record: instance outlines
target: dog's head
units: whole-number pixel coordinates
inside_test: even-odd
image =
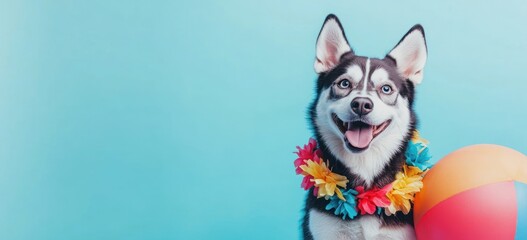
[[[423,27],[419,25],[412,27],[394,48],[382,59],[365,57],[356,55],[348,43],[341,25],[337,17],[333,15],[329,15],[324,22],[316,43],[316,51],[315,70],[319,75],[317,86],[317,97],[311,108],[311,116],[317,134],[333,155],[354,173],[363,177],[367,182],[372,180],[384,167],[390,160],[392,156],[403,148],[404,143],[410,136],[415,124],[415,119],[412,108],[414,93],[414,86],[422,81],[423,71],[427,56],[427,52]]]

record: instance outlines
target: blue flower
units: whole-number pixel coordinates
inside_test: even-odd
[[[377,213],[377,215],[381,215],[384,209],[385,208],[379,207],[377,207],[376,215]]]
[[[343,191],[343,196],[345,197],[346,201],[340,199],[335,195],[330,197],[330,201],[326,206],[325,210],[335,209],[334,214],[338,216],[338,215],[342,215],[342,218],[344,221],[347,216],[351,219],[358,215],[356,204],[356,196],[358,192],[352,189],[348,189],[350,190]]]
[[[431,157],[432,157],[429,152],[429,149],[427,145],[421,142],[417,142],[411,141],[408,143],[408,147],[405,154],[407,164],[417,167],[421,170],[423,171],[428,169],[432,167],[433,165],[430,161]]]

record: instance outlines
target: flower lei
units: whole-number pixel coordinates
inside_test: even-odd
[[[372,214],[376,213],[381,214],[383,209],[387,216],[396,214],[399,211],[407,215],[411,209],[415,193],[419,192],[423,185],[422,180],[427,171],[433,166],[430,161],[431,157],[428,146],[428,142],[420,137],[418,131],[415,131],[409,143],[405,153],[406,161],[401,172],[397,173],[393,182],[381,188],[374,187],[370,189],[366,190],[364,186],[358,186],[354,189],[347,189],[347,183],[350,181],[344,176],[332,172],[328,163],[323,160],[320,149],[317,149],[317,141],[311,138],[308,143],[302,147],[297,146],[297,158],[294,162],[296,173],[304,176],[300,186],[306,190],[314,187],[313,194],[318,198],[324,198],[330,202],[326,205],[326,210],[334,209],[334,214],[338,216],[341,215],[343,220],[348,216],[351,220],[358,215]]]

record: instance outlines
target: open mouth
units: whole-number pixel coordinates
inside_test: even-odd
[[[368,148],[372,140],[387,128],[387,127],[391,122],[391,120],[387,120],[379,125],[371,125],[362,121],[345,122],[340,119],[334,112],[332,118],[336,125],[343,134],[346,145],[351,151],[358,152],[362,151]]]

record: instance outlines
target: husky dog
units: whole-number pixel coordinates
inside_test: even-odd
[[[335,15],[329,14],[325,20],[317,39],[315,69],[318,74],[316,97],[309,109],[309,115],[316,138],[323,156],[334,172],[345,176],[350,180],[348,187],[364,186],[368,189],[374,187],[383,187],[395,180],[396,173],[402,170],[407,145],[417,124],[416,116],[413,110],[414,87],[422,81],[424,68],[427,57],[427,50],[424,31],[421,25],[416,25],[410,29],[393,49],[382,59],[356,55],[349,45],[341,24]],[[360,215],[351,220],[334,215],[333,210],[324,210],[328,200],[314,196],[312,188],[307,196],[302,227],[304,239],[326,240],[339,239],[415,239],[412,217],[413,213],[388,216],[383,213],[379,215]]]

